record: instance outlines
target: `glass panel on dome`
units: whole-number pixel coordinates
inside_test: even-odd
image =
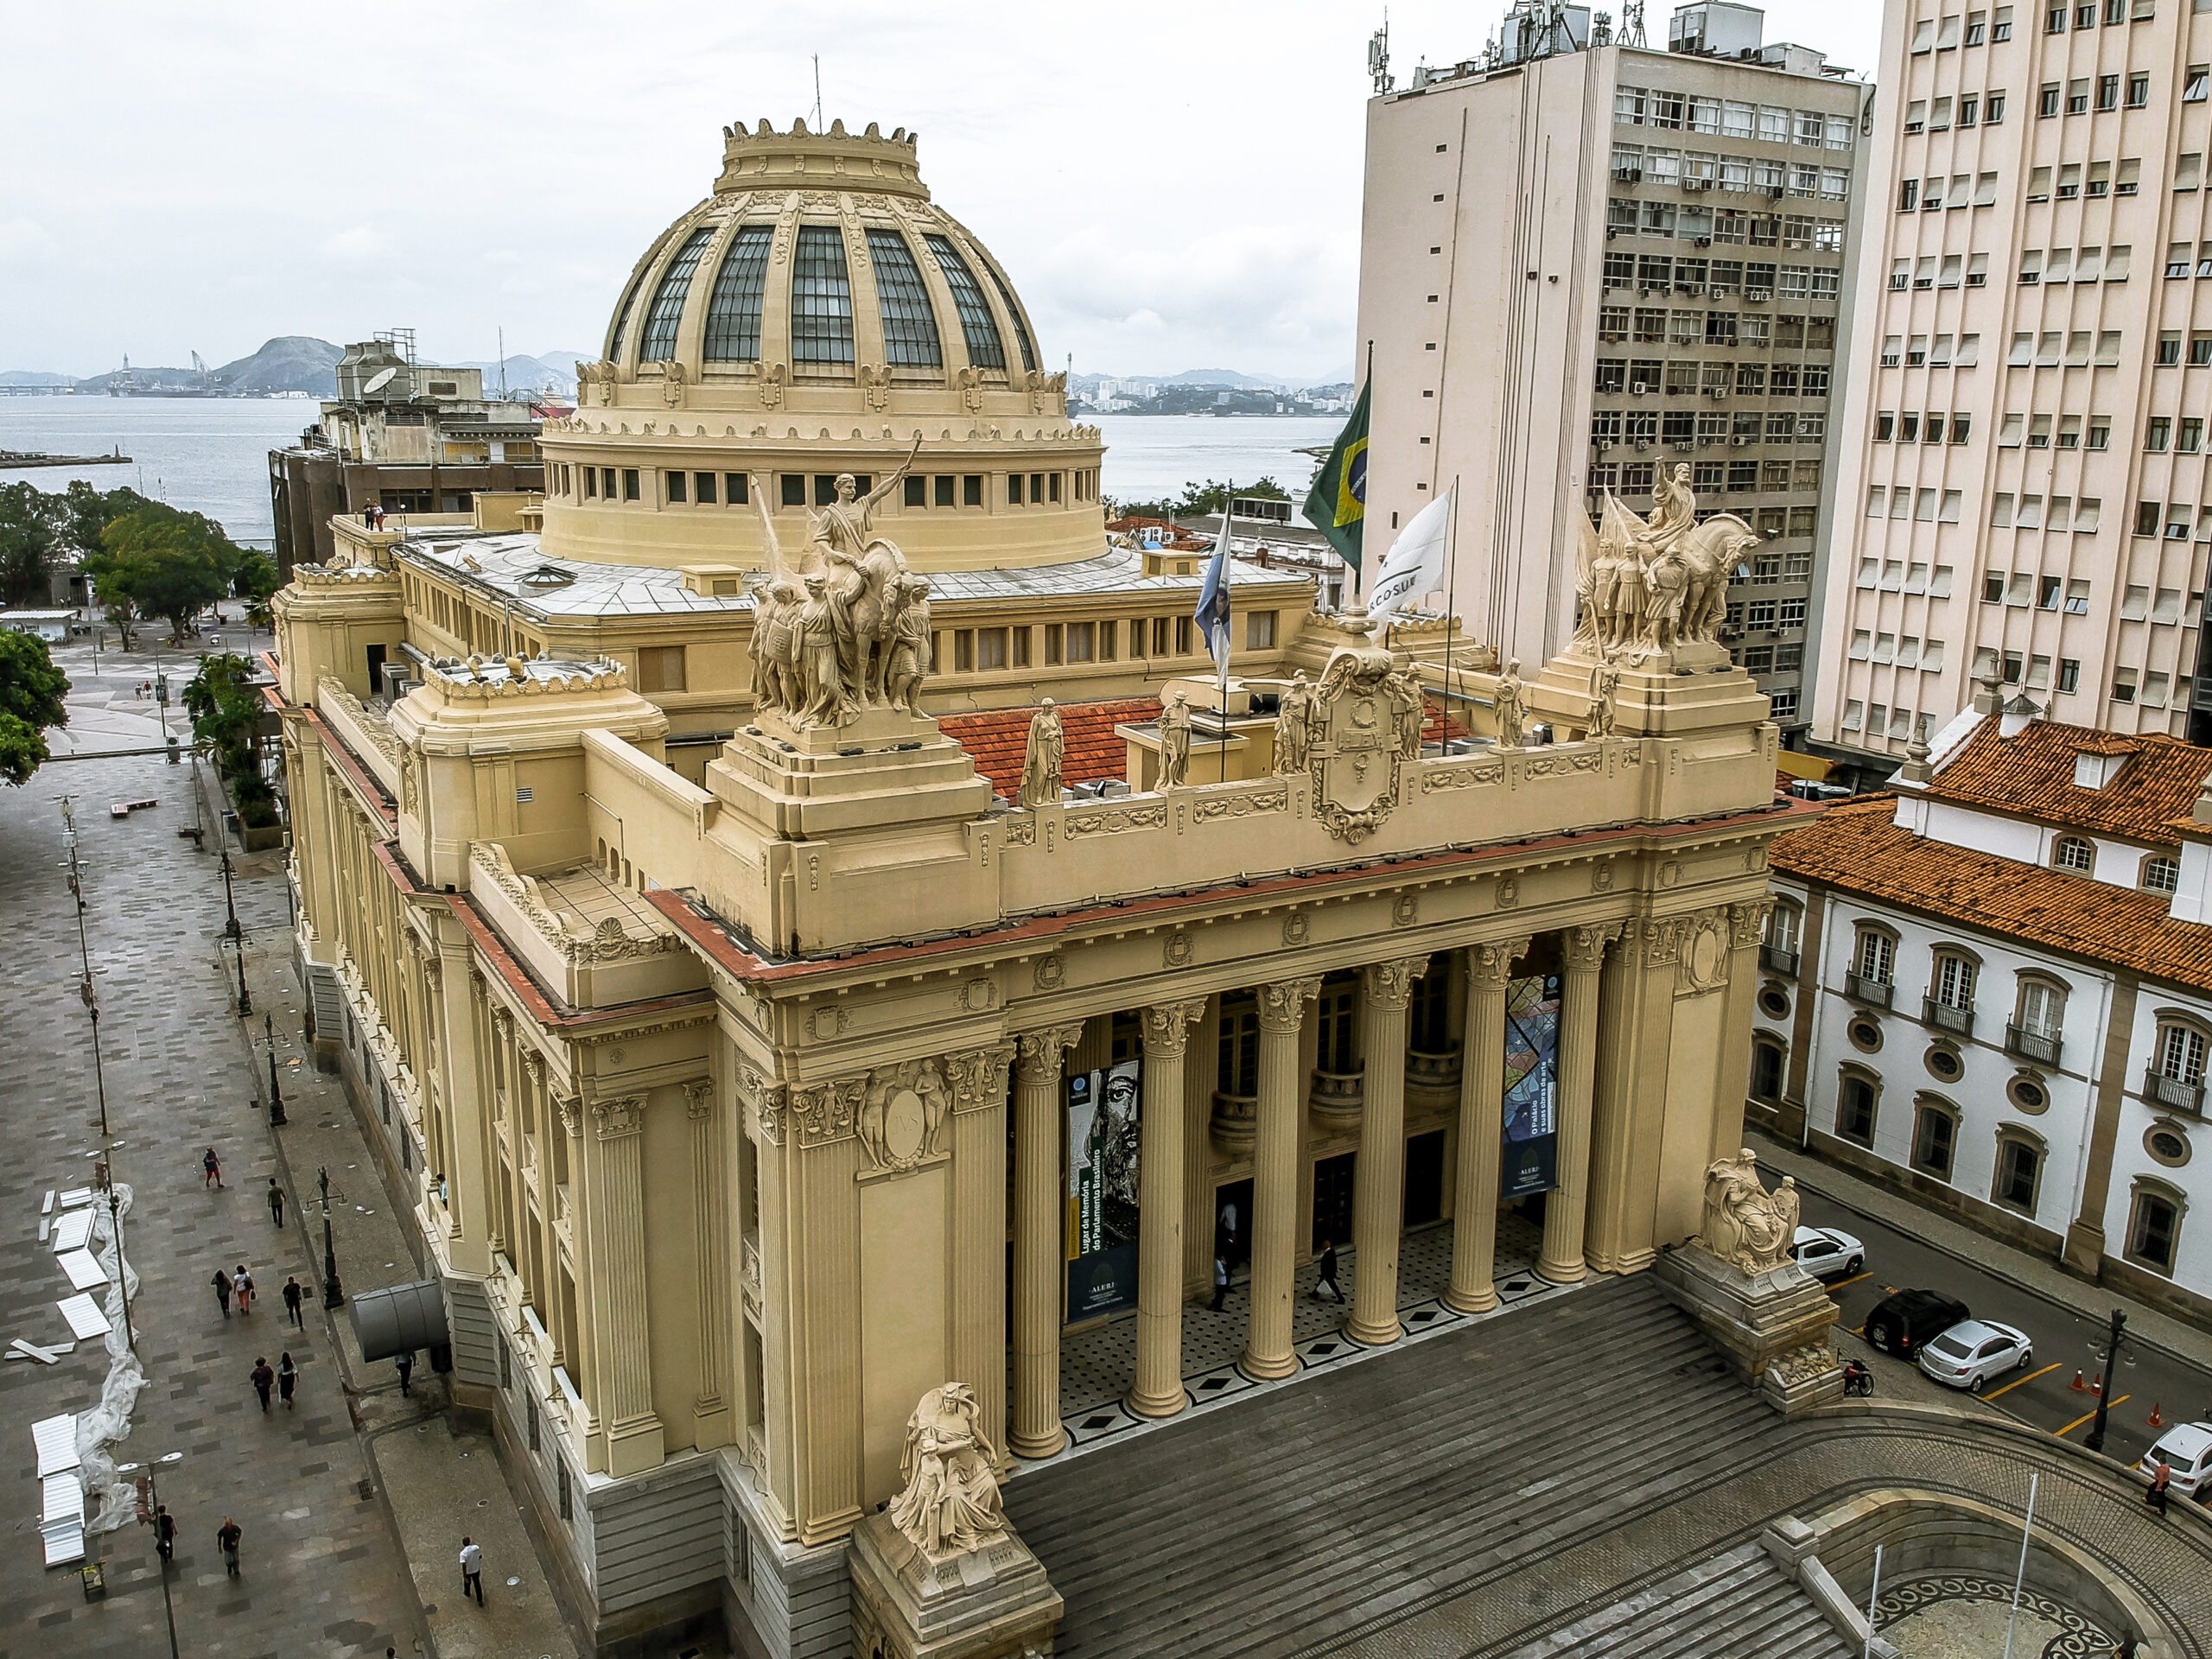
[[[634,283],[626,295],[613,329],[608,356],[609,361],[619,361],[621,358],[627,326],[637,294],[638,284]]]
[[[939,233],[927,233],[925,238],[952,293],[962,326],[969,361],[976,367],[1004,370],[1007,365],[1001,338],[983,295],[967,264],[948,238]]]
[[[664,274],[649,309],[641,338],[640,362],[668,361],[674,354],[677,334],[694,272],[714,234],[711,227],[695,230],[686,239]]]
[[[1033,371],[1037,365],[1033,343],[1021,313],[1003,278],[994,268],[989,272],[1013,322],[1026,371]]]
[[[802,226],[798,231],[791,289],[791,340],[794,362],[851,365],[854,354],[849,280],[841,232],[835,226]]]
[[[919,273],[904,238],[895,229],[870,227],[866,233],[876,278],[887,358],[891,365],[941,368],[943,359],[932,309]]]
[[[705,326],[703,359],[713,361],[757,361],[760,356],[760,327],[766,270],[772,237],[772,226],[748,225],[740,227],[725,256],[710,296]]]

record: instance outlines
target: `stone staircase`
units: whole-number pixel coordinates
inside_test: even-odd
[[[1755,1541],[1733,1548],[1620,1599],[1535,1640],[1513,1646],[1500,1659],[1854,1659],[1859,1650],[1842,1639],[1785,1572]]]
[[[1068,1604],[1058,1651],[1069,1656],[1392,1652],[1391,1628],[1414,1615],[1449,1626],[1458,1653],[1567,1652],[1563,1646],[1518,1648],[1564,1610],[1633,1631],[1642,1620],[1663,1636],[1671,1599],[1745,1618],[1796,1630],[1795,1611],[1812,1611],[1783,1576],[1728,1557],[1755,1538],[1658,1540],[1658,1560],[1684,1584],[1678,1597],[1611,1584],[1544,1586],[1544,1565],[1570,1544],[1614,1530],[1793,1442],[1801,1435],[1732,1381],[1696,1331],[1643,1278],[1612,1282],[1426,1343],[1012,1481],[1006,1507]],[[1694,1610],[1682,1614],[1682,1654],[1818,1655],[1811,1628],[1765,1646],[1719,1647]],[[1512,1597],[1478,1593],[1487,1581],[1516,1578]],[[1623,1635],[1619,1653],[1672,1651]]]

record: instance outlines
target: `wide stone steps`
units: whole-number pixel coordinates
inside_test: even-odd
[[[1287,1654],[1390,1618],[1724,1475],[1793,1433],[1724,1371],[1702,1338],[1643,1281],[1605,1285],[1338,1370],[1241,1405],[1022,1476],[1007,1486],[1007,1510],[1069,1605],[1058,1650],[1083,1656],[1182,1652]]]
[[[1836,1633],[1789,1577],[1754,1542],[1722,1553],[1503,1654],[1499,1659],[1767,1659],[1781,1654],[1794,1659],[1853,1659],[1854,1649]]]

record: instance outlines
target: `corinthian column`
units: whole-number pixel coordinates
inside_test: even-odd
[[[1596,1071],[1599,982],[1607,943],[1619,933],[1620,923],[1573,926],[1561,933],[1561,955],[1565,970],[1558,1055],[1555,1188],[1548,1198],[1538,1274],[1554,1282],[1574,1282],[1585,1278],[1584,1232],[1587,1198],[1593,1094]]]
[[[1189,1027],[1205,1012],[1204,998],[1153,1006],[1142,1011],[1144,1086],[1140,1175],[1139,1310],[1135,1380],[1127,1402],[1132,1413],[1149,1417],[1171,1417],[1187,1404],[1179,1371],[1182,1308],[1181,1236],[1184,1178],[1185,1056]]]
[[[1016,1394],[1007,1440],[1014,1452],[1027,1458],[1050,1457],[1062,1448],[1066,1439],[1059,1421],[1059,1344],[1065,1274],[1061,1191],[1061,1077],[1064,1055],[1082,1036],[1079,1022],[1019,1034],[1016,1060],[1016,1285],[1013,1312]]]
[[[723,1393],[725,1332],[731,1313],[727,1294],[727,1205],[724,1200],[720,1138],[717,1133],[715,1082],[709,1077],[683,1084],[691,1135],[692,1184],[699,1319],[699,1380],[694,1410],[701,1429],[696,1443],[702,1448],[719,1440],[708,1440],[708,1433],[719,1433],[724,1409]]]
[[[1316,976],[1262,986],[1257,1001],[1261,1027],[1252,1230],[1250,1334],[1241,1369],[1259,1380],[1286,1376],[1298,1369],[1293,1338],[1294,1262],[1300,1118],[1303,1094],[1299,1066],[1300,1031],[1306,1005],[1318,996],[1320,981]]]
[[[1426,956],[1367,965],[1363,971],[1363,1048],[1366,1090],[1360,1148],[1355,1167],[1354,1241],[1357,1260],[1352,1310],[1344,1329],[1355,1340],[1371,1347],[1397,1341],[1403,1332],[1395,1313],[1404,1171],[1403,1128],[1407,1010],[1413,981],[1427,969]]]
[[[1479,1313],[1497,1306],[1494,1263],[1502,1147],[1506,1010],[1513,960],[1526,953],[1531,940],[1524,938],[1477,944],[1467,951],[1467,993],[1463,1033],[1463,1064],[1455,1174],[1453,1255],[1450,1285],[1442,1300],[1463,1313]]]
[[[591,1274],[605,1397],[597,1404],[607,1440],[607,1472],[619,1477],[657,1466],[663,1459],[663,1428],[652,1408],[647,1294],[646,1243],[642,1198],[643,1096],[593,1102],[591,1213],[595,1237]]]

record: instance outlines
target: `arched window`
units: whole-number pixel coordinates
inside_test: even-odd
[[[2044,1065],[2058,1064],[2067,994],[2064,988],[2054,981],[2024,975],[2019,977],[2017,1007],[2007,1033],[2007,1049],[2020,1058]]]
[[[2186,1205],[2185,1196],[2177,1189],[2146,1177],[2138,1177],[2133,1194],[2124,1253],[2129,1262],[2163,1274],[2171,1274],[2177,1259],[2178,1235]]]
[[[687,238],[663,275],[646,315],[639,348],[641,362],[664,361],[673,357],[677,335],[694,274],[715,233],[709,226],[694,231]]]
[[[2145,1092],[2154,1103],[2192,1112],[2201,1109],[2208,1047],[2212,1047],[2205,1027],[2177,1014],[2160,1012],[2151,1064],[2146,1076]]]
[[[1910,1162],[1914,1169],[1947,1182],[1951,1179],[1958,1124],[1956,1110],[1949,1103],[1932,1096],[1922,1096],[1915,1102],[1915,1120]]]
[[[1761,955],[1763,965],[1776,972],[1794,976],[1798,969],[1802,919],[1802,911],[1794,904],[1777,902],[1767,915]]]
[[[2095,848],[2090,841],[2079,836],[2062,836],[2055,842],[2052,857],[2053,868],[2085,874],[2093,873],[2095,861]]]
[[[2178,888],[2180,863],[2177,858],[2162,855],[2153,855],[2145,858],[2140,868],[2139,884],[2144,890],[2158,893],[2171,893]]]
[[[1835,1131],[1840,1138],[1870,1148],[1873,1142],[1879,1090],[1879,1080],[1870,1073],[1847,1069],[1840,1078]]]
[[[760,325],[772,232],[771,225],[741,225],[728,245],[711,292],[706,317],[702,355],[707,361],[757,361],[760,355]]]
[[[1782,1097],[1787,1052],[1780,1044],[1763,1039],[1753,1041],[1750,1091],[1752,1097],[1766,1102],[1778,1102]]]
[[[798,230],[792,269],[791,331],[793,362],[804,364],[850,365],[855,361],[850,288],[842,237],[835,226],[802,225]]]

